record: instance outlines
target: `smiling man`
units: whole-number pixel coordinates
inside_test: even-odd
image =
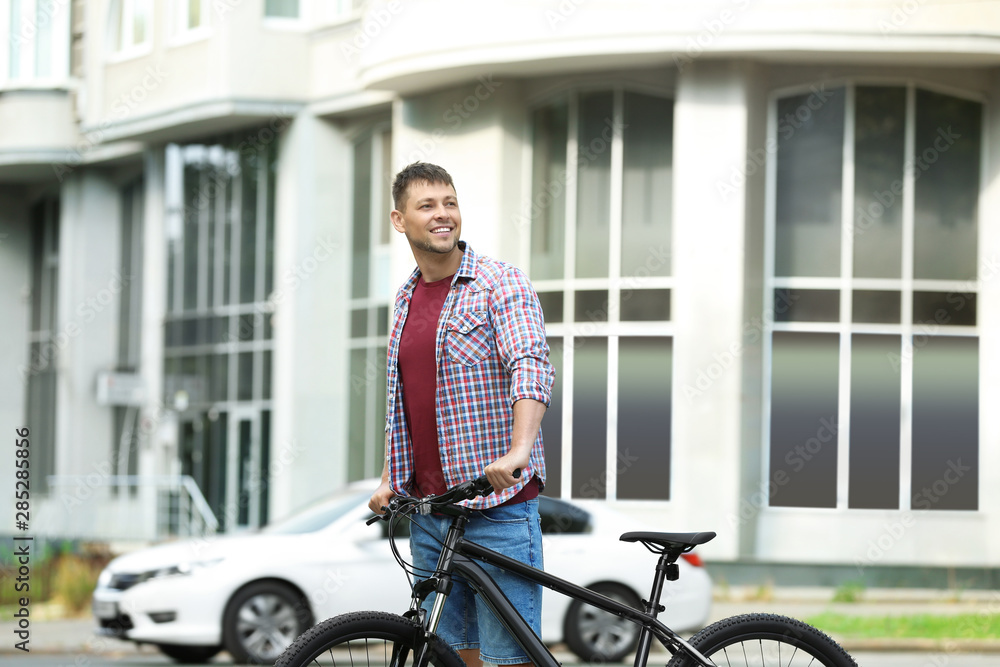
[[[474,511],[465,531],[469,539],[533,566],[542,567],[542,546],[536,498],[546,479],[540,423],[551,398],[554,370],[549,360],[543,317],[538,298],[525,275],[514,266],[477,254],[461,238],[462,219],[452,178],[442,167],[417,162],[401,170],[393,185],[392,226],[408,239],[417,267],[397,294],[389,342],[387,372],[386,459],[381,485],[370,501],[370,509],[380,514],[393,495],[422,496],[441,493],[459,483],[486,474],[496,492],[468,503]],[[528,657],[463,581],[455,580],[437,633],[458,650],[468,665],[488,664],[509,665],[528,663]],[[410,550],[419,573],[433,572],[450,520],[446,516],[414,516]],[[541,587],[487,565],[489,572],[537,633],[540,627]],[[513,474],[519,467],[523,472],[518,479]]]

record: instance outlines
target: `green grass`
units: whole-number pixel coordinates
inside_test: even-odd
[[[1000,639],[1000,614],[972,614],[938,615],[923,614],[900,616],[859,616],[827,612],[807,619],[808,623],[826,632],[847,638],[917,638],[940,639]]]

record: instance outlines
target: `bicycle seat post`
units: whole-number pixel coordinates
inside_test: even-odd
[[[643,601],[645,612],[655,618],[657,617],[659,612],[664,611],[665,607],[659,603],[665,580],[677,580],[679,576],[679,568],[675,562],[681,553],[668,548],[660,553],[655,569],[654,578],[649,599]],[[635,659],[634,667],[645,667],[652,639],[652,633],[649,628],[643,627],[640,632],[638,647]]]

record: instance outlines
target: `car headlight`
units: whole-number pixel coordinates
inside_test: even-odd
[[[190,575],[218,564],[222,562],[223,558],[217,558],[208,560],[183,562],[179,564],[165,567],[143,573],[142,580],[146,581],[157,578],[176,575]]]

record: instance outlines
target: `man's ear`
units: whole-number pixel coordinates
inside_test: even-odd
[[[403,216],[401,212],[394,209],[390,214],[390,218],[392,226],[396,229],[397,232],[403,233],[405,232],[405,228],[403,220]]]

